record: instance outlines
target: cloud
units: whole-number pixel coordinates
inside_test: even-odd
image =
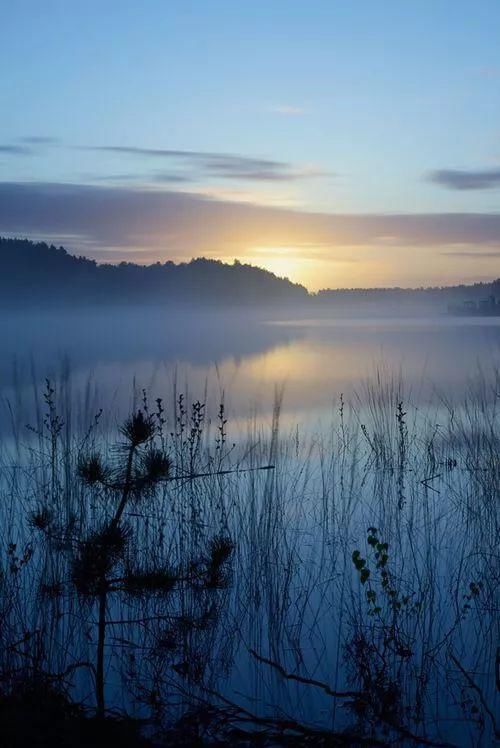
[[[176,184],[189,183],[194,180],[189,176],[184,174],[179,174],[167,172],[156,172],[153,176],[154,181],[161,183],[167,183]]]
[[[24,146],[7,144],[1,145],[0,143],[0,155],[4,154],[7,155],[30,155],[34,152],[32,149]]]
[[[49,145],[55,145],[58,141],[54,138],[42,136],[31,136],[27,137],[22,137],[17,139],[17,143],[11,144],[0,144],[0,155],[29,156],[38,154],[43,147]]]
[[[27,143],[34,145],[54,145],[60,142],[57,138],[46,136],[42,136],[36,135],[34,136],[29,136],[18,138],[19,142]]]
[[[442,252],[443,255],[470,260],[471,259],[486,259],[490,260],[493,258],[500,258],[500,250],[486,251],[469,251],[452,250],[448,251]]]
[[[128,172],[124,173],[106,174],[94,174],[85,176],[87,183],[113,183],[117,185],[124,183],[134,183],[143,188],[154,183],[163,184],[182,184],[189,183],[193,181],[188,175],[166,172],[157,171],[150,173]]]
[[[147,158],[178,160],[183,166],[196,170],[200,176],[205,176],[226,179],[260,181],[284,181],[331,176],[328,172],[311,168],[297,167],[290,163],[276,160],[215,152],[194,151],[190,150],[156,149],[128,146],[103,146],[84,147],[83,149]]]
[[[492,189],[500,186],[500,168],[495,169],[479,170],[464,170],[444,169],[431,172],[428,177],[429,181],[454,190],[477,190]]]
[[[397,252],[409,248],[435,247],[462,250],[477,246],[490,251],[500,248],[500,214],[489,213],[417,214],[376,215],[364,214],[326,214],[234,202],[176,190],[164,191],[126,187],[48,183],[0,183],[0,233],[37,238],[44,237],[59,244],[63,237],[73,237],[67,248],[87,253],[89,247],[97,249],[117,249],[116,256],[132,248],[138,252],[147,250],[159,257],[185,259],[205,254],[221,257],[245,255],[251,247],[261,247],[309,245],[324,249],[324,259],[335,259],[340,248],[345,253],[360,247],[387,250],[387,237],[391,237],[389,252]]]
[[[130,172],[126,173],[112,174],[95,174],[88,177],[88,181],[93,182],[112,182],[116,183],[131,182],[147,182],[147,180],[151,178],[149,175]]]

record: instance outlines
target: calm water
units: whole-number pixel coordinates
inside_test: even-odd
[[[186,530],[200,547],[220,527],[228,529],[238,548],[232,585],[210,604],[211,626],[194,628],[184,649],[162,655],[162,672],[175,680],[182,652],[187,662],[203,662],[205,682],[237,703],[263,714],[288,714],[311,725],[346,727],[352,715],[318,690],[285,681],[250,655],[250,648],[279,660],[286,668],[347,689],[355,657],[349,649],[359,631],[385,649],[380,619],[369,615],[365,592],[352,565],[351,554],[357,548],[370,559],[365,530],[378,526],[390,547],[390,565],[401,592],[411,602],[400,615],[400,634],[414,651],[409,659],[391,651],[400,671],[396,679],[410,705],[423,702],[423,723],[431,736],[452,739],[456,745],[490,745],[491,721],[480,724],[470,709],[477,707],[450,656],[458,657],[483,690],[489,703],[494,704],[495,598],[497,578],[493,560],[497,541],[498,451],[497,415],[489,418],[490,390],[486,411],[479,405],[475,422],[466,412],[463,428],[451,405],[460,405],[472,382],[490,381],[500,358],[500,319],[427,318],[413,319],[298,319],[259,314],[182,314],[126,310],[5,315],[0,320],[3,349],[0,371],[2,446],[9,443],[14,413],[14,430],[32,436],[23,426],[35,420],[35,406],[47,376],[57,382],[74,426],[79,417],[85,431],[98,408],[103,406],[114,426],[144,388],[165,400],[167,417],[172,413],[174,392],[207,401],[212,418],[224,398],[236,451],[228,444],[224,467],[257,466],[275,462],[275,473],[254,472],[173,485],[148,511],[168,529],[161,553],[183,556]],[[2,476],[1,526],[7,529],[4,541],[31,542],[33,531],[23,518],[46,489],[46,483],[31,484],[38,456],[28,448],[32,468],[24,473],[12,468],[8,449]],[[237,432],[252,416],[269,421],[276,391],[284,388],[282,419],[286,427],[282,441]],[[63,617],[58,632],[63,650],[78,659],[94,658],[95,643],[84,629],[66,630]],[[116,645],[110,652],[109,702],[130,705],[120,665],[128,654]],[[399,429],[394,391],[370,416],[370,381],[379,394],[401,380],[406,413]],[[156,609],[157,601],[124,601],[117,597],[112,618],[133,620]],[[146,558],[159,545],[150,525],[135,511],[130,516]],[[366,431],[355,418],[343,428],[339,393],[359,411],[366,409]],[[23,622],[39,615],[40,597],[22,594]],[[181,603],[198,616],[206,615],[201,597],[187,592]],[[126,636],[139,647],[144,643],[133,626]],[[194,472],[204,472],[208,463],[202,450]],[[372,558],[373,588],[384,598]],[[146,657],[139,661],[146,682],[151,664]],[[471,583],[481,585],[481,595],[467,598]],[[296,425],[311,438],[289,438]],[[81,693],[93,693],[82,674]],[[152,629],[143,634],[155,642],[160,632]],[[420,734],[419,714],[412,723]],[[336,425],[327,430],[333,412]],[[174,434],[170,453],[176,455]],[[194,506],[199,522],[192,524]]]
[[[13,399],[13,381],[28,411],[34,383],[42,385],[47,375],[56,380],[69,368],[74,396],[82,396],[92,382],[93,406],[111,404],[122,412],[130,406],[132,388],[147,388],[153,397],[170,398],[174,381],[178,391],[190,392],[194,398],[203,399],[207,390],[209,402],[217,403],[223,395],[232,419],[246,419],[252,412],[265,416],[270,413],[276,387],[284,387],[284,417],[292,423],[312,423],[329,411],[341,392],[348,398],[361,390],[365,381],[381,372],[384,379],[402,374],[408,398],[418,406],[439,395],[457,401],[481,369],[486,376],[500,360],[500,319],[447,317],[411,319],[295,319],[291,313],[287,318],[269,314],[207,313],[173,315],[166,311],[113,310],[105,313],[93,309],[83,312],[66,311],[18,314],[1,313],[0,334],[3,349],[0,364],[0,387],[5,398]]]

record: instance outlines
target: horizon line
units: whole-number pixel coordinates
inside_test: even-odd
[[[321,293],[331,292],[382,291],[426,291],[490,285],[500,280],[500,276],[489,280],[477,281],[470,283],[465,282],[440,285],[418,286],[377,286],[327,287],[312,291],[304,284],[292,280],[286,276],[282,276],[264,267],[235,258],[231,261],[201,255],[193,256],[188,260],[177,261],[169,259],[147,263],[142,263],[119,258],[115,262],[99,260],[84,254],[77,254],[61,244],[56,246],[52,240],[49,244],[46,240],[36,240],[29,237],[11,236],[0,234],[0,241],[13,241],[28,242],[34,245],[41,244],[57,250],[62,250],[72,257],[93,262],[98,266],[109,266],[118,267],[123,264],[143,268],[162,267],[170,264],[176,266],[187,265],[200,260],[228,266],[239,265],[256,269],[273,276],[278,279],[285,280],[294,286],[304,288],[309,296],[316,296]]]

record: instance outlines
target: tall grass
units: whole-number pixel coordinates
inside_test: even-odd
[[[24,428],[18,415],[20,402],[8,403],[12,430],[1,451],[0,498],[1,527],[0,652],[1,688],[7,694],[21,679],[42,677],[66,691],[74,701],[108,716],[119,711],[145,720],[149,730],[175,730],[235,742],[259,735],[278,742],[287,739],[376,744],[489,745],[495,734],[495,659],[498,636],[500,450],[499,377],[479,376],[458,405],[438,396],[426,409],[414,406],[401,378],[378,377],[364,385],[350,403],[340,395],[330,423],[311,435],[280,430],[281,397],[278,393],[270,424],[249,418],[246,431],[234,435],[224,405],[209,414],[204,403],[175,394],[156,402],[140,391],[132,398],[131,411],[154,419],[156,448],[169,460],[169,472],[140,491],[119,424],[126,416],[98,403],[91,383],[79,398],[66,371],[59,382],[33,391],[32,428]],[[131,541],[120,563],[121,580],[101,605],[73,585],[75,559],[92,534],[113,522],[127,528]],[[216,583],[209,584],[211,555],[217,538],[228,538],[234,546],[230,567]],[[111,471],[106,479],[87,480],[96,454]],[[170,583],[157,575],[171,569]]]

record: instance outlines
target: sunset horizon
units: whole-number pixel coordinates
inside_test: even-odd
[[[0,0],[0,733],[6,748],[339,748],[489,748],[499,740],[500,423],[500,0],[53,0]]]
[[[363,27],[358,26],[358,10],[320,1],[311,13],[305,4],[277,2],[266,9],[218,1],[205,5],[172,2],[167,10],[153,3],[140,11],[133,2],[76,5],[69,14],[61,3],[10,5],[3,17],[5,36],[0,62],[11,73],[0,82],[0,93],[7,116],[0,123],[0,232],[61,243],[97,259],[147,261],[182,261],[198,255],[255,263],[314,289],[322,287],[420,286],[487,281],[497,277],[500,263],[500,142],[492,117],[500,102],[495,28],[500,24],[500,8],[487,1],[479,13],[460,3],[460,12],[447,14],[446,6],[427,2],[417,8],[390,1],[382,11],[363,5]],[[24,40],[18,41],[15,28],[24,28]]]
[[[60,248],[74,257],[82,257],[96,262],[100,265],[112,265],[117,266],[124,263],[130,263],[145,268],[173,263],[175,265],[187,264],[202,260],[212,260],[228,265],[240,264],[267,271],[275,276],[303,286],[311,294],[326,290],[381,290],[400,289],[411,290],[441,288],[449,288],[460,286],[484,285],[486,287],[494,281],[498,281],[498,277],[492,274],[464,280],[459,277],[445,276],[433,283],[426,282],[424,274],[420,283],[417,278],[410,284],[394,282],[388,285],[383,282],[374,282],[369,285],[323,285],[319,281],[316,286],[305,281],[299,269],[294,272],[294,259],[298,266],[301,260],[294,258],[295,250],[291,247],[283,248],[276,246],[270,258],[260,260],[260,253],[268,254],[265,248],[256,248],[255,254],[250,256],[224,257],[208,253],[202,253],[188,257],[171,258],[164,253],[159,253],[132,249],[122,250],[118,248],[97,250],[85,245],[80,245],[81,250],[71,245],[71,238],[69,244],[59,243],[53,236],[25,235],[5,234],[2,238],[22,241],[27,240],[34,244],[41,243]],[[500,267],[495,270],[500,277]]]

